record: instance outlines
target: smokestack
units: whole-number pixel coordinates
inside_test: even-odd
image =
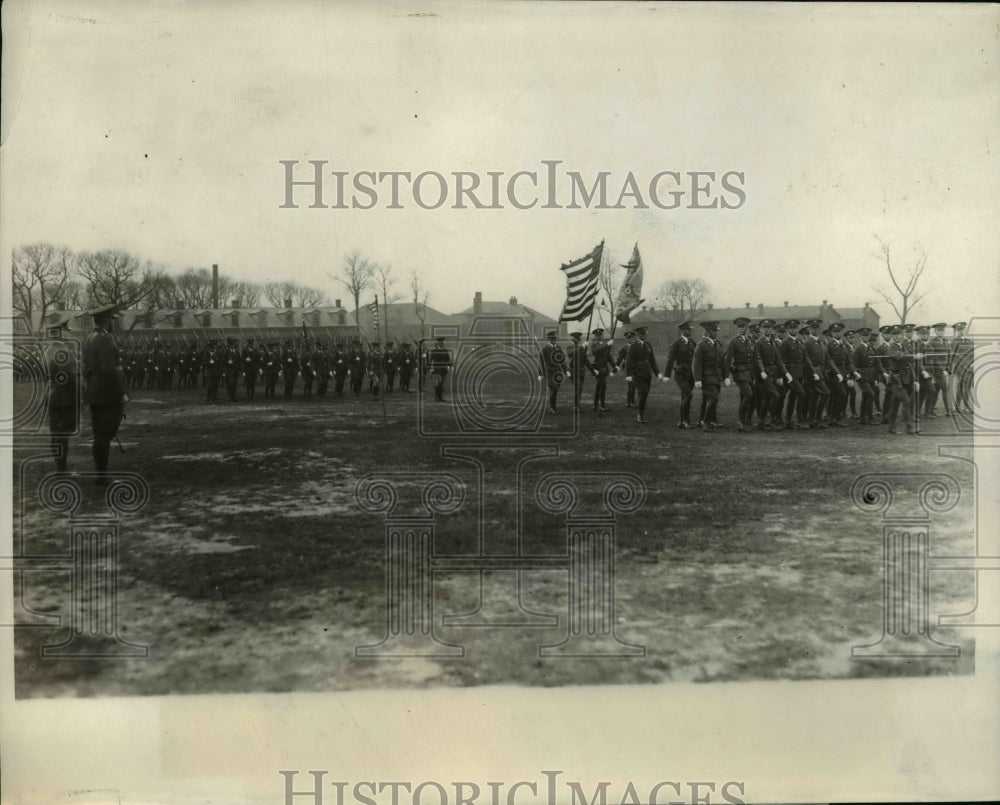
[[[213,309],[219,309],[219,278],[218,265],[213,263],[212,268],[212,305]]]
[[[745,307],[748,311],[750,308],[750,304],[749,302],[745,302]]]
[[[477,291],[474,297],[474,304],[473,306],[475,314],[481,314],[483,310],[482,300],[482,293]]]
[[[335,307],[339,309],[340,307],[341,309],[341,298],[340,300],[339,298],[335,300]]]
[[[292,298],[287,296],[284,300],[284,308],[287,309],[291,309],[292,307]]]

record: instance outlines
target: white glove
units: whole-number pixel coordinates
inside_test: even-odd
[[[786,372],[785,377],[788,383],[792,382],[793,378],[792,378],[791,374]]]
[[[592,373],[595,378],[599,376],[599,374],[596,370],[592,370]]]
[[[852,374],[854,374],[855,379],[861,379],[861,374],[858,372],[856,371]]]
[[[855,384],[853,379],[848,379],[847,384],[848,388],[853,388]]]
[[[699,381],[695,381],[694,387],[697,389],[701,389],[702,387],[702,381],[698,380]]]
[[[630,376],[626,376],[626,381],[629,382],[633,382],[633,378]]]
[[[762,380],[766,380],[768,376],[766,372],[762,371],[761,373],[760,371],[760,377]]]
[[[725,377],[724,384],[727,388],[728,387],[731,385],[731,379],[727,377],[726,379]]]
[[[930,378],[930,374],[928,372],[924,371],[922,371],[922,376],[925,380],[926,379]]]
[[[570,379],[572,376],[570,372],[566,372],[566,375],[565,375],[567,379]]]
[[[818,373],[814,373],[813,376],[814,381],[818,381],[819,379],[819,375]]]
[[[946,370],[942,370],[942,373],[943,377],[947,378],[949,376],[949,372]]]
[[[837,373],[836,377],[838,382],[842,382],[843,380],[843,376],[841,373]]]
[[[918,382],[914,382],[913,387],[914,387],[914,391],[919,391],[920,389],[920,383]]]
[[[539,375],[538,378],[538,379],[540,382],[543,381],[543,376]]]
[[[662,383],[666,379],[663,374],[659,374],[658,377]]]

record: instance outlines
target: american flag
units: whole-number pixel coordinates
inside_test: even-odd
[[[379,326],[379,307],[376,295],[374,302],[367,306],[372,315],[374,329],[377,333]]]
[[[591,314],[598,289],[600,268],[604,244],[603,240],[594,250],[584,257],[561,266],[561,270],[567,274],[567,298],[559,320],[561,322],[582,320]]]

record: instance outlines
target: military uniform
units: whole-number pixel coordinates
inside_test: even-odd
[[[781,421],[780,410],[775,415],[775,407],[781,396],[779,389],[784,385],[786,371],[780,355],[778,344],[771,331],[775,324],[773,320],[768,319],[763,321],[764,334],[754,342],[753,366],[758,378],[754,388],[755,405],[758,429],[778,429]]]
[[[633,343],[636,334],[632,331],[627,331],[623,334],[627,342],[619,351],[616,360],[618,366],[624,366],[629,346]],[[634,380],[628,380],[626,384],[626,408],[635,408],[635,385]]]
[[[703,415],[698,425],[708,432],[721,428],[717,418],[717,410],[722,382],[728,377],[724,350],[716,339],[718,328],[718,322],[704,322],[700,325],[705,329],[705,335],[695,349],[692,364],[692,371],[696,387],[702,390]]]
[[[312,352],[311,363],[316,374],[317,390],[317,395],[319,399],[325,399],[332,374],[331,357],[326,345],[317,341]]]
[[[646,331],[645,327],[637,327],[635,332],[637,337],[629,346],[626,354],[625,367],[626,375],[632,378],[635,385],[636,404],[638,408],[637,421],[641,423],[646,423],[644,415],[651,384],[654,374],[662,378],[659,372],[652,347],[645,339]]]
[[[786,335],[778,344],[779,355],[787,373],[784,416],[785,429],[794,429],[803,427],[806,394],[802,383],[805,376],[805,354],[803,342],[795,334],[800,322],[796,320],[785,321]],[[780,402],[777,411],[780,418],[782,413]]]
[[[299,357],[291,341],[286,341],[285,345],[282,349],[280,355],[280,369],[284,385],[283,396],[287,399],[293,396],[295,383],[300,371],[300,366]]]
[[[334,349],[331,359],[331,363],[334,379],[334,392],[337,397],[342,398],[346,379],[348,377],[350,360],[349,351],[342,345],[338,344]]]
[[[867,425],[874,424],[874,406],[877,396],[877,380],[878,368],[876,364],[874,343],[878,334],[869,332],[866,327],[857,332],[861,339],[852,352],[852,365],[858,374],[857,385],[861,391],[859,425]]]
[[[951,350],[951,360],[952,372],[955,378],[955,386],[954,409],[956,413],[973,413],[972,406],[972,400],[974,353],[974,345],[971,339],[965,337],[966,323],[958,322],[953,327],[955,334]]]
[[[236,400],[239,379],[242,372],[242,362],[240,352],[234,339],[230,338],[222,353],[221,364],[227,397],[231,402]]]
[[[428,355],[428,369],[433,378],[435,400],[444,401],[444,382],[452,366],[452,359],[450,351],[444,345],[444,337],[436,339],[436,345],[430,351]]]
[[[817,330],[821,323],[818,319],[808,321],[811,331],[804,340],[805,386],[807,397],[807,416],[810,428],[826,428],[823,419],[830,392],[825,379],[827,370],[832,368],[826,347],[819,339]]]
[[[944,336],[944,329],[947,325],[943,323],[938,323],[933,325],[936,334],[926,342],[924,367],[930,375],[923,413],[924,417],[936,417],[936,404],[940,398],[943,402],[943,406],[947,416],[951,416],[952,410],[948,379],[951,371],[951,352],[948,344]]]
[[[383,354],[383,363],[386,382],[386,392],[393,392],[399,367],[398,360],[398,354],[390,342]]]
[[[836,427],[844,427],[848,397],[848,382],[853,383],[855,372],[852,360],[851,350],[847,344],[841,340],[840,335],[844,326],[838,323],[831,327],[832,336],[826,345],[828,361],[827,372],[827,380],[830,391],[829,412],[830,424]]]
[[[540,354],[541,376],[547,387],[548,393],[549,413],[557,413],[557,396],[567,368],[567,358],[565,352],[556,342],[556,334],[553,332],[548,335],[549,341],[542,346]]]
[[[589,371],[596,376],[596,371],[588,358],[586,346],[579,342],[583,333],[576,332],[571,334],[573,341],[567,351],[567,364],[574,389],[574,410],[579,411],[585,376],[585,372]]]
[[[595,388],[593,402],[593,410],[603,412],[608,411],[606,404],[606,395],[607,381],[610,374],[615,371],[617,367],[611,352],[610,344],[602,340],[604,331],[601,327],[592,331],[593,339],[590,344],[591,364],[595,374]]]
[[[276,390],[276,386],[281,370],[280,352],[276,343],[272,342],[267,345],[266,351],[262,355],[264,388],[264,395],[265,399],[274,398]]]
[[[244,381],[244,386],[247,399],[254,400],[257,380],[262,373],[262,353],[251,338],[241,352],[241,365]]]
[[[693,396],[694,380],[692,368],[693,359],[696,347],[691,335],[691,322],[684,322],[678,326],[682,335],[669,346],[664,372],[664,376],[673,378],[679,389],[681,395],[678,428],[690,428],[690,409]]]
[[[354,395],[359,395],[361,391],[366,369],[366,359],[364,351],[361,349],[360,342],[355,341],[348,357],[348,370],[350,377],[350,387]]]
[[[206,382],[206,400],[209,402],[216,402],[221,376],[221,365],[222,355],[214,340],[210,340],[203,355],[203,369]]]
[[[93,435],[92,452],[96,470],[102,475],[95,480],[99,483],[108,483],[105,474],[108,468],[111,440],[115,438],[124,416],[124,404],[126,397],[120,353],[110,334],[111,321],[118,308],[112,305],[100,309],[91,313],[96,325],[95,331],[89,336],[83,348],[84,379],[86,383],[85,402],[90,406]]]
[[[412,377],[416,368],[416,358],[409,343],[403,344],[398,354],[399,370],[400,390],[409,393]]]
[[[60,335],[48,345],[46,365],[48,385],[47,404],[51,444],[54,450],[54,457],[57,471],[66,472],[69,450],[69,437],[78,431],[79,419],[79,366],[75,356],[62,339],[63,327],[69,320],[65,320],[56,325]]]
[[[752,365],[753,361],[754,345],[745,328],[751,323],[746,317],[740,317],[733,322],[740,331],[727,345],[724,354],[724,360],[727,372],[739,388],[738,418],[737,429],[741,431],[749,430],[752,425],[754,399],[751,384],[753,373]]]
[[[379,349],[379,344],[376,342],[371,345],[373,347],[366,357],[366,365],[369,382],[369,390],[377,398],[381,388],[381,381],[383,369],[383,358]]]

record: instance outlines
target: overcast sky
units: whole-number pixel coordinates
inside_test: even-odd
[[[260,281],[290,278],[347,298],[329,278],[352,248],[393,266],[402,277],[417,269],[430,290],[430,305],[449,312],[467,307],[478,289],[489,299],[517,298],[553,315],[561,309],[565,285],[559,264],[586,254],[602,238],[621,263],[638,241],[646,270],[646,297],[670,278],[700,276],[710,285],[716,305],[831,303],[845,308],[872,301],[887,320],[894,318],[875,290],[886,282],[875,235],[888,241],[900,266],[912,265],[918,248],[928,251],[927,302],[910,320],[947,321],[1000,312],[1000,156],[1000,44],[996,6],[841,7],[506,4],[323,3],[292,0],[280,3],[4,3],[2,234],[5,249],[45,240],[79,251],[118,247],[176,270],[216,263],[233,278]],[[285,209],[282,160],[300,160],[301,178],[311,174],[306,160],[327,160],[327,172],[371,171],[450,172],[504,172],[501,188],[515,171],[545,171],[542,160],[561,160],[558,171],[577,171],[588,181],[608,170],[609,204],[614,204],[630,171],[650,208],[593,209],[542,209],[547,192],[518,184],[521,201],[540,198],[533,209],[468,209],[450,210],[455,191],[439,210],[419,207],[405,182],[399,196],[404,209],[390,209],[386,182],[373,209],[312,209],[311,190],[295,189],[299,209]],[[740,172],[745,201],[735,209],[689,209],[690,188],[679,209],[658,209],[648,198],[649,180],[662,171]],[[334,203],[332,176],[323,200]],[[433,202],[437,184],[423,185]]]

